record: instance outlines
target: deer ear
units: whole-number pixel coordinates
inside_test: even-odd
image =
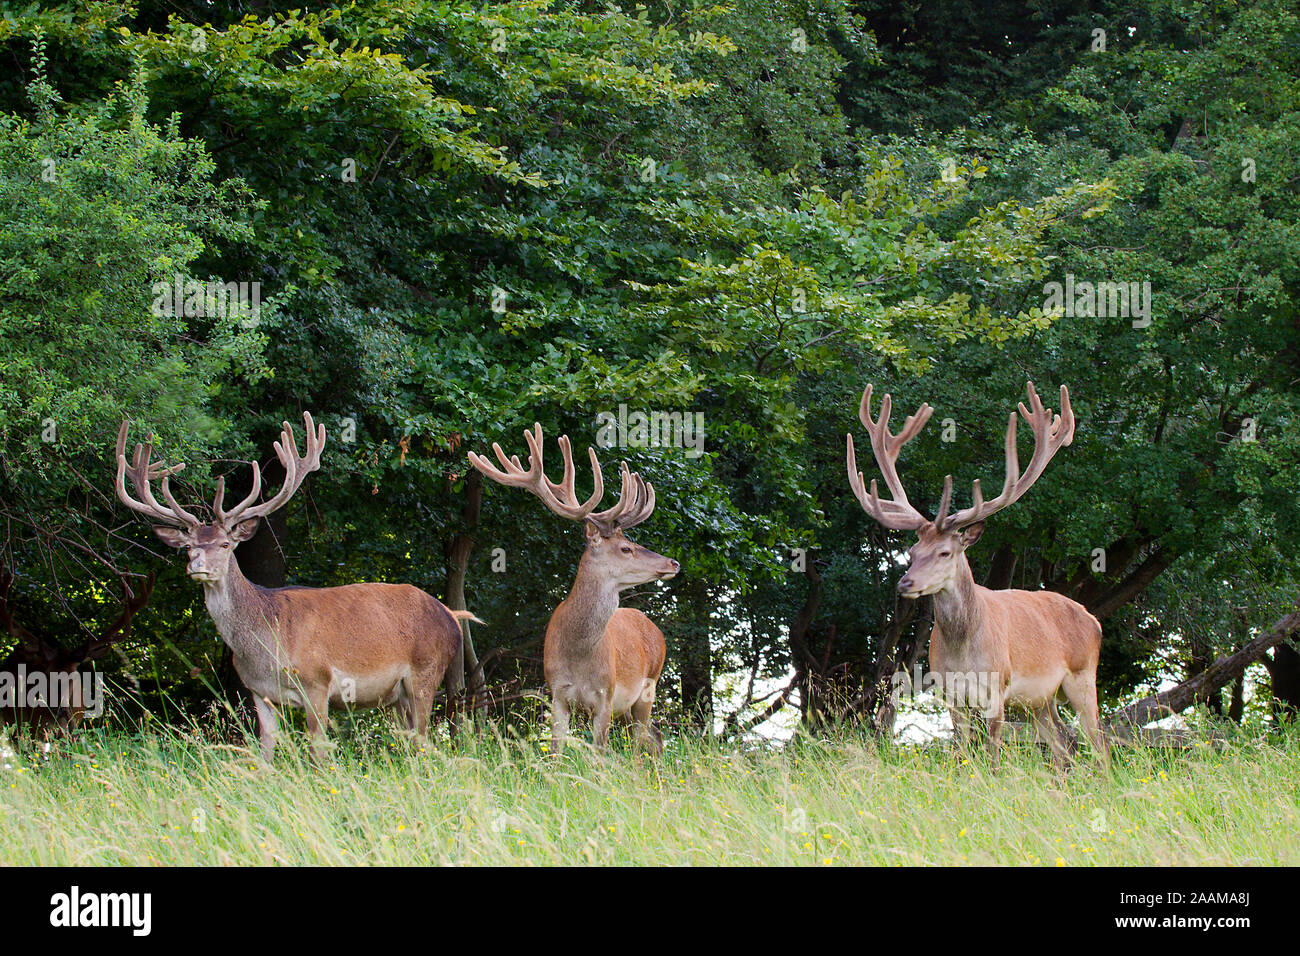
[[[192,539],[188,531],[167,526],[154,526],[152,531],[166,544],[177,549],[186,548]]]
[[[584,520],[583,524],[586,537],[588,543],[598,540],[604,536],[600,528],[589,520]]]
[[[961,540],[964,548],[967,548],[975,544],[981,536],[985,526],[984,522],[980,521],[973,524],[962,530],[960,534]]]
[[[255,517],[240,522],[228,533],[233,542],[240,542],[248,540],[255,535],[260,523],[260,517]]]

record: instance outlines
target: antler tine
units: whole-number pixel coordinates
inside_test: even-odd
[[[530,448],[537,447],[537,494],[556,513],[578,520],[587,517],[599,503],[604,493],[603,474],[594,450],[588,446],[588,452],[593,474],[593,493],[585,503],[579,504],[574,485],[576,470],[573,460],[571,443],[567,435],[561,435],[557,442],[561,450],[563,466],[563,478],[558,484],[546,478],[541,457],[542,438],[540,424],[535,424],[536,434],[535,439],[530,438]]]
[[[625,530],[644,522],[653,512],[656,502],[653,485],[645,480],[637,473],[629,473],[626,463],[622,463],[622,470],[627,479],[631,495],[631,503],[619,512],[615,519],[617,528]],[[624,498],[620,497],[620,506]]]
[[[468,452],[468,457],[472,465],[486,476],[499,483],[511,486],[529,488],[536,482],[535,467],[541,453],[539,444],[536,456],[530,454],[530,469],[525,471],[517,455],[508,456],[498,443],[493,442],[492,449],[501,465],[500,469],[486,457],[472,451]],[[531,439],[531,431],[525,430],[525,439]]]
[[[156,579],[156,572],[151,570],[137,593],[132,591],[128,577],[123,575],[120,581],[123,587],[124,599],[124,605],[137,611],[143,608],[150,599]]]
[[[169,477],[185,468],[183,462],[169,467],[161,462],[152,462],[152,443],[136,444],[129,468],[125,453],[126,440],[129,428],[129,419],[124,419],[120,426],[116,446],[117,471],[116,490],[119,500],[133,510],[165,523],[186,528],[197,528],[201,523],[197,517],[184,509],[175,500],[169,488]],[[161,477],[161,489],[168,506],[159,505],[152,492],[150,482]],[[132,498],[125,487],[128,474],[140,500]]]
[[[870,432],[876,428],[876,422],[871,418],[870,407],[870,402],[874,386],[870,382],[865,388],[859,405],[859,418],[866,429]],[[892,397],[887,394],[882,401],[882,416],[887,419],[889,411],[892,405]]]
[[[1022,401],[1017,409],[1034,432],[1035,448],[1027,469],[1022,476],[1019,469],[1017,442],[1017,411],[1010,412],[1005,440],[1006,475],[1002,491],[994,500],[984,502],[978,479],[973,484],[973,506],[956,512],[941,526],[945,529],[959,529],[983,520],[1021,498],[1040,476],[1058,450],[1072,442],[1075,423],[1067,386],[1060,387],[1061,413],[1055,415],[1044,407],[1031,381],[1026,387],[1031,405],[1028,409]]]
[[[1035,441],[1035,450],[1026,472],[1016,481],[1021,495],[1039,477],[1049,461],[1060,448],[1072,443],[1074,428],[1074,416],[1069,402],[1068,389],[1063,385],[1060,393],[1062,412],[1054,415],[1050,409],[1045,409],[1031,381],[1028,388],[1033,414],[1027,412],[1022,402],[1018,407],[1021,414],[1034,431]]]
[[[517,456],[508,457],[498,444],[494,443],[492,447],[504,470],[498,468],[492,464],[490,460],[471,451],[468,455],[471,464],[484,474],[503,484],[513,484],[516,473],[522,473],[523,469]]]
[[[488,478],[505,485],[523,488],[534,494],[555,514],[575,520],[582,520],[591,514],[604,494],[603,475],[594,449],[587,448],[593,472],[593,494],[583,503],[579,503],[574,488],[576,471],[572,456],[572,446],[567,436],[561,436],[558,442],[563,457],[563,477],[559,483],[552,482],[545,475],[543,459],[544,437],[540,423],[535,423],[532,429],[524,432],[529,451],[529,466],[525,471],[517,456],[507,456],[496,442],[492,447],[502,467],[498,469],[485,457],[474,452],[467,453],[470,463]]]
[[[285,471],[285,479],[279,491],[269,500],[260,504],[252,504],[260,491],[260,470],[255,467],[254,493],[233,509],[220,515],[220,520],[228,527],[240,521],[266,516],[278,510],[293,496],[309,474],[319,468],[326,437],[324,425],[316,425],[309,411],[304,411],[305,437],[304,454],[299,455],[292,427],[287,420],[282,423],[281,438],[273,443],[274,450]]]
[[[946,475],[945,479],[939,507],[935,521],[936,527],[942,527],[943,523],[947,517],[949,508],[951,504],[953,483],[951,475]]]
[[[525,441],[529,450],[529,473],[531,480],[537,481],[544,477],[544,442],[540,423],[535,422],[532,431],[525,430]]]
[[[624,527],[631,527],[644,521],[652,514],[656,506],[656,495],[652,482],[644,481],[644,488],[645,495],[642,509],[638,513],[635,520],[625,525]]]
[[[859,417],[869,434],[874,457],[893,499],[881,501],[873,479],[869,494],[865,489],[864,478],[857,465],[855,448],[852,435],[847,435],[847,462],[849,483],[862,508],[882,525],[893,530],[913,530],[927,523],[927,518],[910,504],[896,472],[896,459],[903,446],[918,434],[934,411],[926,402],[905,420],[903,429],[895,436],[888,431],[888,424],[892,409],[892,396],[887,393],[882,397],[880,419],[873,420],[870,413],[870,403],[873,387],[870,383],[865,389],[859,406]]]
[[[255,462],[249,461],[244,463],[250,467],[252,474],[252,487],[250,493],[238,504],[228,512],[223,509],[225,482],[224,475],[218,478],[217,492],[214,498],[213,511],[219,522],[224,526],[229,526],[233,516],[237,516],[243,512],[257,500],[261,493],[262,479],[260,466]]]
[[[562,435],[558,440],[558,444],[561,450],[563,466],[563,474],[561,483],[559,487],[562,493],[568,498],[575,498],[574,483],[576,470],[573,462],[571,444],[567,435]],[[548,481],[553,491],[555,486]],[[544,469],[539,468],[544,477]]]
[[[172,494],[169,484],[169,479],[171,475],[183,469],[183,463],[161,470],[156,473],[161,476],[160,489],[170,511],[193,521],[195,525],[201,524],[198,518],[181,507],[177,502]],[[146,494],[148,490],[147,483],[145,488]]]
[[[603,474],[594,450],[588,447],[588,452],[593,474],[593,494],[583,503],[578,502],[574,485],[576,471],[572,457],[572,448],[568,435],[562,435],[558,440],[563,462],[563,476],[560,483],[552,482],[546,477],[542,461],[543,436],[540,423],[534,423],[534,434],[526,436],[530,449],[530,474],[536,462],[536,476],[531,490],[555,513],[573,520],[581,520],[587,517],[599,503],[604,493]]]
[[[597,514],[590,515],[589,519],[608,534],[618,530],[625,530],[644,522],[654,510],[656,500],[652,484],[647,482],[637,473],[632,473],[625,462],[620,462],[621,488],[619,500],[613,507]]]
[[[864,510],[882,525],[893,530],[913,530],[926,522],[926,518],[910,505],[903,505],[889,499],[881,500],[878,495],[876,479],[871,479],[869,491],[865,488],[863,474],[858,470],[852,436],[846,434],[848,474],[850,485],[856,497]]]

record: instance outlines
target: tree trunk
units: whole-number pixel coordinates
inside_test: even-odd
[[[1274,712],[1280,720],[1294,720],[1300,712],[1300,652],[1286,644],[1279,644],[1274,648],[1272,658],[1265,656],[1263,661],[1270,674],[1271,691],[1274,703]]]
[[[690,610],[685,627],[680,629],[677,635],[680,658],[680,689],[683,717],[688,725],[703,733],[709,733],[713,726],[714,708],[709,609],[712,605],[705,582],[695,578],[687,580],[684,598]]]
[[[1240,725],[1244,715],[1244,676],[1238,678],[1232,685],[1228,715],[1229,719]]]
[[[1103,621],[1130,603],[1148,587],[1165,570],[1173,564],[1178,556],[1162,550],[1150,555],[1119,583],[1095,601],[1085,602],[1085,606],[1099,621]]]
[[[446,564],[445,598],[447,606],[453,610],[467,610],[465,588],[469,560],[475,544],[474,534],[479,524],[482,499],[482,475],[472,468],[466,476],[465,497],[461,515],[461,526],[449,540],[445,548]],[[454,725],[467,704],[471,714],[486,706],[485,679],[474,645],[469,621],[461,621],[462,643],[444,678],[448,714]]]
[[[1122,538],[1111,543],[1105,550],[1109,570],[1099,578],[1091,571],[1090,562],[1081,563],[1071,575],[1062,574],[1046,582],[1047,586],[1082,604],[1087,610],[1103,622],[1135,600],[1162,573],[1174,563],[1179,555],[1159,546],[1154,537],[1145,536],[1135,540]]]
[[[263,518],[254,536],[239,546],[238,559],[240,569],[249,581],[266,588],[284,587],[287,582],[287,562],[283,548],[284,543],[287,539],[287,520],[285,510],[281,509]]]
[[[806,568],[804,573],[809,583],[804,602],[790,627],[789,641],[792,665],[795,671],[795,686],[799,689],[802,717],[805,722],[814,721],[820,705],[818,699],[815,674],[816,660],[809,647],[808,640],[812,622],[818,612],[823,592],[823,580],[815,565],[813,553],[809,552],[806,556]]]
[[[984,586],[988,588],[998,590],[1011,588],[1013,578],[1017,563],[1017,555],[1015,549],[1008,544],[1003,544],[994,554]]]
[[[1189,681],[1194,679],[1211,666],[1213,660],[1208,649],[1193,652],[1188,662],[1185,680]],[[1206,692],[1204,702],[1211,713],[1217,716],[1223,716],[1222,697],[1220,688]]]
[[[1232,655],[1222,657],[1196,675],[1172,688],[1147,697],[1120,710],[1107,721],[1112,731],[1121,737],[1129,735],[1133,728],[1139,728],[1150,722],[1182,711],[1196,703],[1208,700],[1232,680],[1240,678],[1249,665],[1263,657],[1266,651],[1292,636],[1300,626],[1300,606],[1275,623],[1271,628]]]
[[[918,634],[915,640],[904,642],[900,641],[916,613],[918,600],[897,597],[894,612],[877,657],[872,687],[868,691],[867,704],[875,732],[880,739],[887,741],[892,740],[897,716],[897,701],[893,689],[893,676],[901,670],[906,674],[911,674],[924,642]]]

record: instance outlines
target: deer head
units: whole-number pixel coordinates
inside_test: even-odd
[[[621,491],[619,500],[613,507],[601,512],[593,511],[604,495],[603,476],[595,451],[589,447],[588,452],[594,476],[594,491],[585,503],[579,503],[574,490],[575,471],[569,438],[562,435],[558,441],[563,459],[563,479],[558,484],[549,480],[543,470],[543,438],[540,424],[535,423],[533,431],[524,432],[529,451],[529,466],[525,471],[516,455],[508,458],[497,443],[492,447],[502,467],[497,468],[486,457],[470,452],[468,456],[472,465],[490,479],[502,484],[525,489],[540,498],[549,510],[563,517],[583,522],[586,534],[586,551],[583,558],[583,567],[620,591],[638,584],[674,577],[680,567],[679,563],[634,543],[623,532],[641,523],[649,517],[655,506],[654,488],[635,473],[630,473],[625,462],[620,463]]]
[[[874,478],[867,490],[857,465],[852,435],[847,435],[847,461],[850,486],[865,511],[887,529],[916,531],[919,541],[909,549],[910,566],[897,585],[901,595],[910,599],[939,592],[951,586],[965,557],[963,552],[980,538],[986,518],[1017,501],[1036,481],[1059,448],[1072,443],[1075,422],[1066,385],[1060,386],[1061,414],[1055,415],[1043,406],[1031,381],[1028,385],[1029,409],[1021,402],[1017,410],[1034,431],[1035,449],[1027,470],[1020,474],[1016,446],[1017,411],[1010,412],[1005,441],[1006,475],[1002,492],[993,500],[985,502],[978,478],[973,482],[972,507],[951,513],[952,476],[946,476],[937,517],[932,521],[909,503],[895,469],[900,449],[920,432],[934,410],[926,403],[905,420],[902,431],[896,435],[887,430],[893,401],[888,393],[882,398],[880,420],[872,420],[870,409],[872,386],[868,384],[861,399],[859,415],[870,436],[873,453],[892,498],[880,500]]]
[[[184,462],[169,466],[151,461],[152,444],[137,445],[129,466],[125,453],[129,422],[125,419],[120,426],[116,448],[117,467],[116,490],[118,498],[128,507],[162,523],[152,529],[167,545],[188,551],[188,572],[191,578],[206,584],[217,584],[228,575],[233,548],[252,537],[261,518],[278,510],[292,497],[309,473],[319,468],[325,437],[324,425],[316,427],[309,412],[305,412],[306,454],[299,456],[291,425],[284,421],[280,439],[273,446],[286,474],[284,484],[274,497],[260,504],[255,503],[261,492],[261,473],[257,463],[247,462],[252,471],[252,487],[248,496],[229,510],[224,507],[224,476],[219,478],[211,509],[213,520],[205,523],[177,503],[169,487],[169,477],[185,468]],[[150,482],[161,478],[160,490],[167,506],[159,505],[152,492]],[[125,483],[128,475],[139,498],[131,498]]]

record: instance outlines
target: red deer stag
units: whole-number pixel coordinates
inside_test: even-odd
[[[129,422],[122,422],[116,445],[118,498],[130,508],[164,524],[152,529],[168,545],[188,552],[188,574],[203,585],[206,605],[222,639],[232,650],[235,669],[255,699],[263,757],[269,761],[273,756],[277,726],[276,703],[304,709],[315,757],[321,757],[330,706],[401,706],[409,730],[422,737],[427,729],[434,697],[446,669],[462,642],[459,619],[477,620],[467,611],[454,612],[426,593],[408,584],[360,583],[324,588],[295,587],[265,589],[245,579],[233,552],[237,545],[253,536],[261,518],[285,506],[310,472],[319,468],[326,430],[314,426],[310,413],[305,413],[306,451],[301,457],[288,421],[273,448],[286,473],[283,486],[271,500],[256,504],[261,491],[261,469],[251,461],[252,489],[245,499],[229,509],[224,508],[224,477],[219,478],[211,510],[214,520],[206,523],[176,503],[167,480],[185,466],[151,463],[152,445],[137,446],[129,466],[125,453]],[[158,478],[166,506],[158,504],[149,485]],[[124,481],[128,475],[139,498],[131,498]]]
[[[42,737],[47,743],[55,736],[67,737],[77,729],[85,717],[88,703],[92,706],[91,715],[95,717],[99,702],[87,700],[87,687],[80,679],[79,670],[82,665],[101,658],[118,642],[129,635],[133,618],[149,601],[154,583],[153,573],[133,591],[124,574],[119,579],[124,594],[121,611],[113,623],[96,636],[70,648],[42,634],[35,634],[16,621],[10,595],[14,575],[0,566],[0,631],[17,640],[16,646],[0,663],[0,674],[12,679],[16,696],[13,709],[0,705],[0,724],[12,724],[19,732],[26,731],[34,741]],[[27,706],[22,682],[16,678],[24,670],[29,680],[34,675],[41,675],[47,698],[44,705]]]
[[[575,708],[593,715],[593,743],[605,748],[613,717],[629,716],[639,742],[656,755],[662,751],[662,737],[650,721],[656,687],[667,655],[663,632],[639,610],[619,607],[619,593],[632,586],[675,576],[679,563],[631,542],[622,533],[646,520],[656,507],[653,487],[621,463],[622,486],[619,501],[610,509],[594,513],[604,494],[602,473],[594,450],[588,449],[594,476],[594,491],[586,503],[579,503],[574,491],[575,470],[568,436],[559,439],[564,466],[562,483],[550,482],[543,470],[541,425],[535,423],[533,432],[524,432],[529,451],[529,467],[525,472],[516,456],[508,458],[495,442],[492,448],[501,464],[500,470],[485,457],[469,452],[470,463],[491,480],[532,492],[555,514],[584,523],[587,543],[570,594],[551,614],[544,640],[544,669],[552,700],[552,744],[559,753],[568,734],[571,711]]]
[[[930,665],[951,711],[957,742],[965,747],[969,730],[967,708],[979,708],[987,719],[992,762],[996,766],[1006,705],[1011,702],[1029,710],[1039,735],[1048,741],[1057,764],[1066,762],[1064,731],[1056,710],[1056,696],[1063,688],[1096,752],[1104,760],[1107,754],[1096,701],[1096,675],[1101,639],[1101,624],[1081,605],[1052,591],[990,590],[975,583],[965,552],[981,536],[985,519],[1019,499],[1038,478],[1059,448],[1072,442],[1075,421],[1065,385],[1060,389],[1061,413],[1055,416],[1043,406],[1031,382],[1028,386],[1030,409],[1020,402],[1019,412],[1034,431],[1035,449],[1026,472],[1021,475],[1016,451],[1017,412],[1011,412],[1005,438],[1006,477],[1001,495],[985,502],[978,479],[973,482],[973,506],[949,515],[953,478],[946,477],[937,517],[932,521],[910,504],[895,469],[899,452],[923,427],[934,410],[926,403],[907,419],[899,435],[888,432],[892,396],[884,395],[879,422],[870,415],[871,385],[865,389],[858,413],[871,438],[873,453],[893,500],[880,500],[874,479],[867,490],[856,462],[852,435],[846,436],[849,483],[864,510],[888,530],[916,530],[919,541],[909,549],[911,564],[897,586],[904,598],[934,595],[934,623],[930,643]]]

